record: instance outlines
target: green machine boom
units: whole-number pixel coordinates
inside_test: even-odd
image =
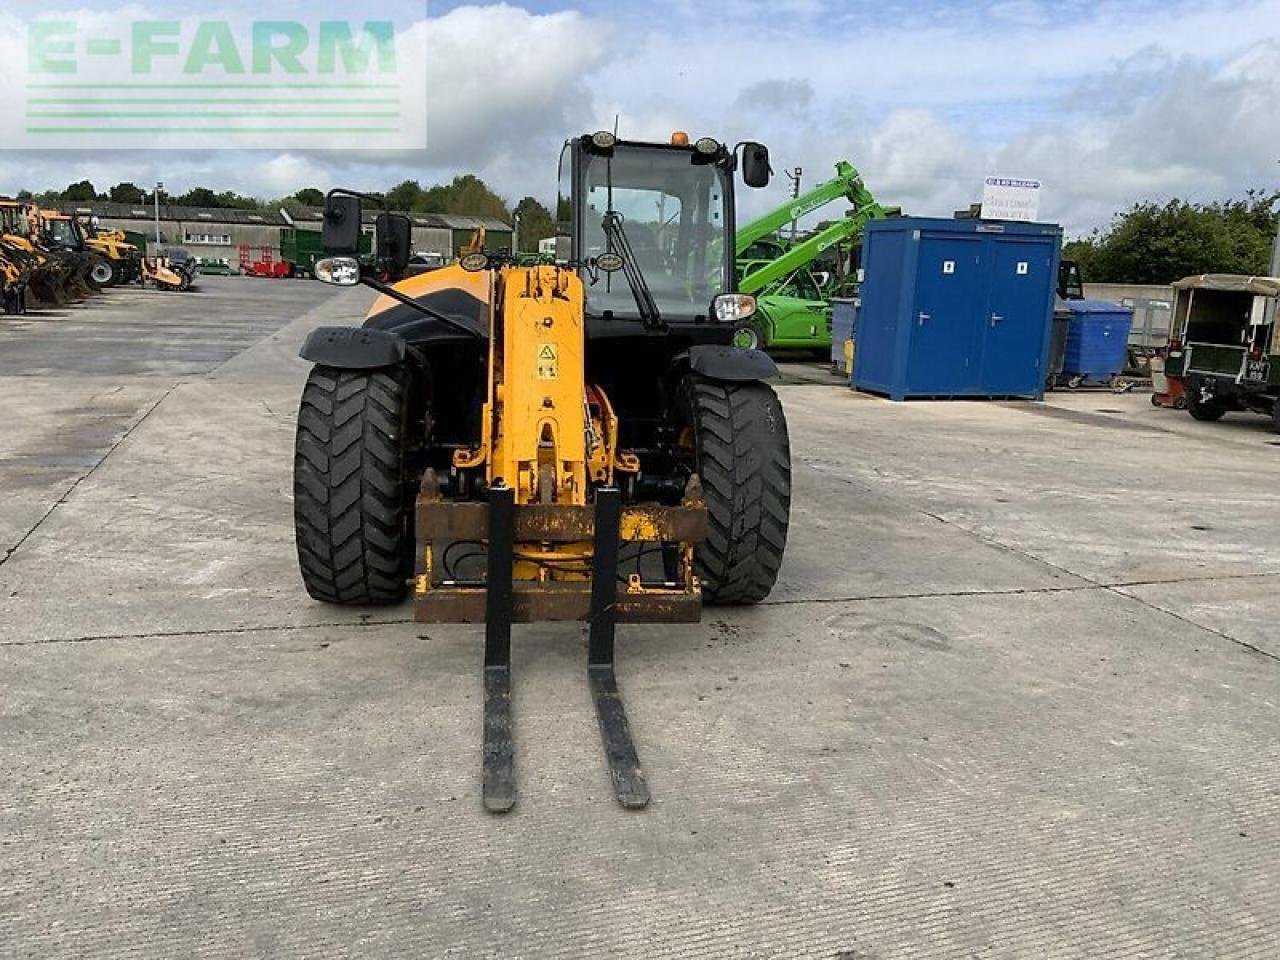
[[[807,268],[822,254],[837,244],[859,235],[868,222],[889,215],[868,190],[856,168],[845,160],[836,164],[836,176],[738,229],[737,246],[740,291],[758,296],[759,312],[735,332],[735,343],[743,348],[826,349],[830,348],[830,306]],[[789,223],[843,197],[853,206],[846,216],[800,242],[789,245],[775,239],[777,233]]]

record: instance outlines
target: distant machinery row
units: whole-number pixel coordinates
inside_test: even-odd
[[[234,267],[241,263],[241,249],[280,251],[291,230],[320,232],[323,209],[298,207],[275,211],[159,205],[160,244],[180,246],[204,264],[218,262]],[[414,251],[439,254],[446,260],[457,257],[470,243],[477,230],[485,230],[490,248],[511,247],[512,227],[495,218],[419,213],[411,215]],[[99,229],[127,231],[155,238],[157,214],[152,205],[93,202],[65,204],[63,212],[89,222],[95,220]],[[369,213],[362,229],[371,236],[375,221]]]

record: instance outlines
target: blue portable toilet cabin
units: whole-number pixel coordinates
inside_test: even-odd
[[[1044,391],[1062,237],[1062,227],[1053,224],[918,218],[899,218],[871,222],[866,228],[863,255],[864,271],[852,381],[853,388],[893,398],[1009,397],[1041,399]]]

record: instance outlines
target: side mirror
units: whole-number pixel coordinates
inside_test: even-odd
[[[326,200],[322,232],[322,247],[326,253],[337,256],[355,256],[359,254],[362,220],[361,200],[357,197],[342,195],[331,195]]]
[[[748,142],[743,147],[742,158],[743,181],[751,188],[762,188],[769,185],[772,173],[768,148],[762,144],[754,142]]]
[[[405,215],[384,213],[377,216],[376,223],[376,231],[379,261],[388,266],[394,275],[404,274],[412,254],[412,224],[410,219]]]

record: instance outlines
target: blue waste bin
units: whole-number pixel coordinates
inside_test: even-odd
[[[833,366],[841,372],[848,373],[844,368],[845,360],[845,341],[855,338],[857,301],[851,298],[832,298],[832,334],[831,357]]]
[[[1133,310],[1111,302],[1085,299],[1065,301],[1071,315],[1062,370],[1058,378],[1076,386],[1087,383],[1110,383],[1122,373],[1127,365],[1128,341],[1133,322]]]

